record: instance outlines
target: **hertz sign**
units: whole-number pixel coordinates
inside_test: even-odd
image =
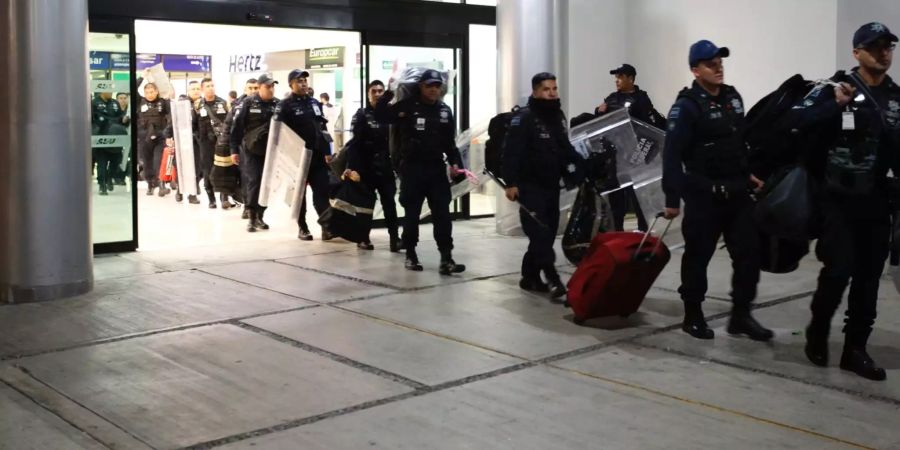
[[[326,48],[306,49],[306,66],[310,69],[318,69],[343,67],[344,63],[344,47],[330,47]]]

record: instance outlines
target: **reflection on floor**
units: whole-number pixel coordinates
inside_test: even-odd
[[[92,230],[93,242],[98,243],[130,241],[133,233],[132,226],[132,198],[130,182],[127,186],[114,185],[113,190],[105,195],[99,195],[99,186],[95,178],[92,184]]]

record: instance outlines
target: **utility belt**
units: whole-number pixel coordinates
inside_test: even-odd
[[[745,198],[748,196],[750,190],[749,181],[749,175],[740,177],[733,177],[721,179],[713,179],[704,175],[690,172],[686,174],[686,186],[689,191],[697,193],[710,193],[714,199],[723,201],[727,200]]]

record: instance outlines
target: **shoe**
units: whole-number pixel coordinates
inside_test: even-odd
[[[250,211],[247,226],[246,228],[248,232],[256,232],[256,214],[254,211]]]
[[[362,250],[374,250],[374,245],[370,242],[361,242],[357,244],[357,247]]]
[[[249,219],[249,210],[245,207],[243,210],[241,217],[241,218],[245,220]]]
[[[200,204],[200,202],[196,195],[189,195],[188,198],[188,202],[191,204]],[[246,219],[249,219],[249,213],[248,216],[247,215]]]
[[[524,277],[520,279],[519,286],[522,290],[533,292],[542,293],[549,293],[550,289],[548,285],[538,278]]]
[[[160,186],[158,190],[158,196],[161,197],[165,197],[170,191],[169,189],[163,186]]]
[[[323,229],[322,232],[322,240],[325,241],[329,241],[335,238],[335,236],[327,230]]]
[[[390,252],[397,253],[404,249],[402,242],[399,237],[392,236],[390,237],[389,246]]]
[[[312,241],[313,237],[309,230],[304,229],[300,228],[298,235],[298,239],[305,241]]]
[[[707,326],[700,304],[685,303],[685,317],[683,323],[682,330],[693,337],[699,339],[708,340],[714,338],[714,331]]]
[[[551,299],[555,299],[563,297],[567,295],[567,290],[565,286],[560,279],[554,280],[548,280],[548,286],[550,290],[550,295]]]
[[[451,258],[442,260],[439,266],[439,273],[442,275],[448,275],[461,273],[466,270],[466,266],[462,264],[458,264]]]
[[[827,367],[829,358],[828,331],[822,331],[814,329],[812,322],[806,329],[805,333],[806,339],[806,344],[804,350],[807,357],[812,364],[822,367]]]
[[[230,209],[236,205],[228,201],[228,197],[224,194],[220,194],[220,200],[222,207],[223,210],[227,210]]]
[[[149,187],[146,193],[146,196],[152,196],[154,193],[154,187]]]
[[[876,381],[882,381],[886,379],[886,373],[884,369],[876,366],[875,362],[866,352],[865,347],[851,346],[845,344],[840,364],[841,370],[851,371],[864,378]]]
[[[176,192],[175,197],[176,202],[181,203],[183,200],[183,194],[179,193],[177,193]]]
[[[741,311],[739,312],[733,311],[727,327],[727,332],[732,335],[739,335],[743,334],[748,336],[752,340],[765,342],[770,340],[774,337],[774,333],[770,330],[764,327],[756,320],[752,316],[749,311]]]
[[[423,266],[419,262],[418,258],[414,250],[407,250],[406,258],[405,263],[405,269],[412,271],[423,271]]]
[[[255,222],[255,226],[259,229],[263,230],[267,230],[270,228],[268,224],[263,221],[264,212],[258,212],[256,216]]]
[[[105,190],[100,190],[99,193],[99,195],[103,196],[107,196],[108,194],[109,193]]]
[[[111,182],[110,181],[107,185],[107,191],[111,192],[114,191],[114,184]]]

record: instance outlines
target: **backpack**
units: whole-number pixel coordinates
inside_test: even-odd
[[[502,171],[503,159],[502,157],[505,138],[510,126],[512,119],[521,108],[516,105],[511,111],[501,113],[493,117],[489,122],[488,133],[489,138],[485,145],[485,170],[489,172],[496,178],[503,179]]]

